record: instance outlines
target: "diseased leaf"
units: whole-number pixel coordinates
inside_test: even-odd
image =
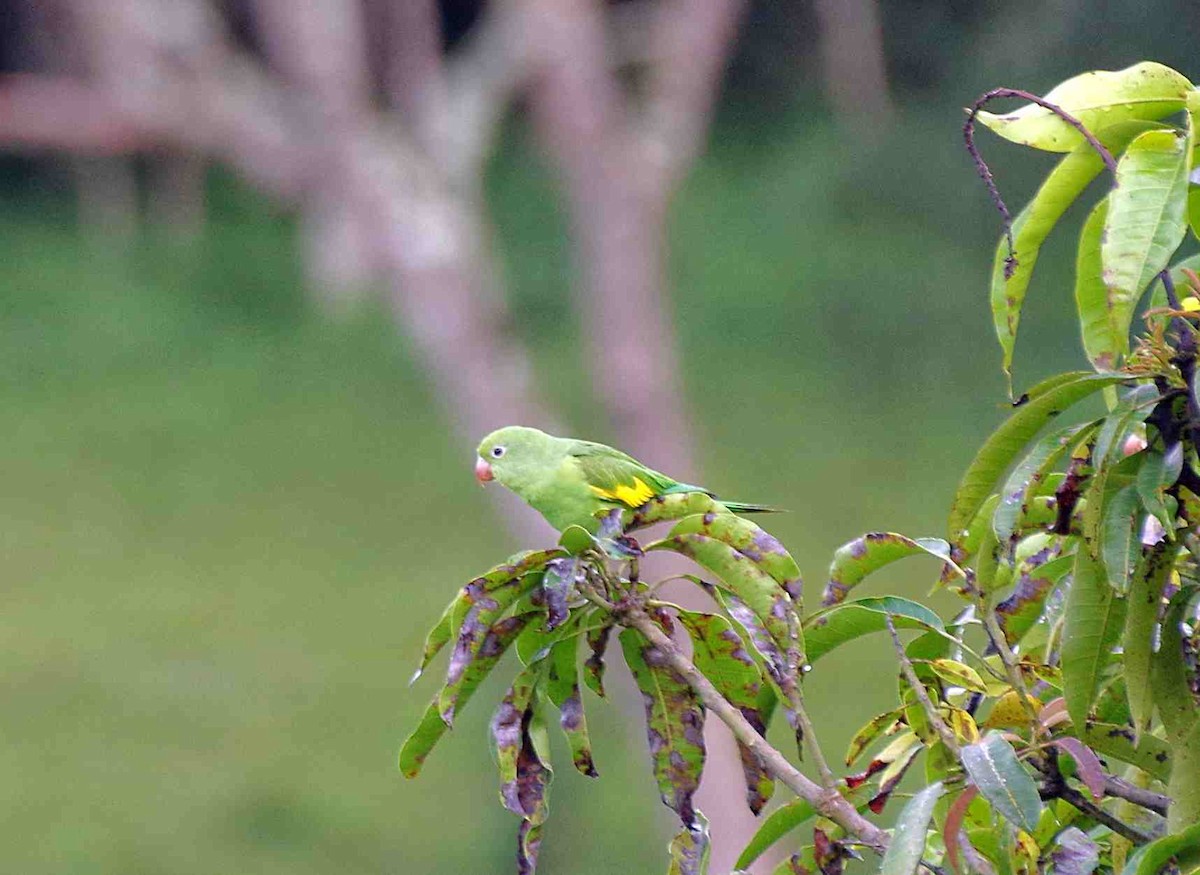
[[[466,590],[464,587],[446,607],[435,626],[431,628],[424,641],[422,658],[417,669],[411,677],[409,682],[410,686],[418,680],[431,662],[450,639],[452,635],[452,621],[454,613],[458,610],[460,601],[466,597]]]
[[[680,610],[678,617],[693,641],[693,662],[724,698],[737,708],[760,733],[765,735],[765,722],[758,708],[762,684],[758,666],[744,647],[741,637],[724,617],[718,615]],[[754,754],[739,742],[738,747],[747,786],[747,803],[753,813],[758,814],[773,794],[775,784]]]
[[[897,708],[874,717],[858,730],[851,740],[845,758],[845,764],[850,767],[858,758],[866,748],[896,725],[903,709]]]
[[[1177,481],[1182,470],[1183,454],[1183,442],[1176,442],[1163,453],[1148,449],[1143,451],[1144,459],[1138,471],[1136,482],[1136,489],[1143,505],[1150,514],[1158,519],[1168,533],[1173,533],[1177,508],[1175,499],[1164,491]]]
[[[1123,871],[1123,875],[1160,875],[1171,860],[1186,854],[1192,857],[1200,846],[1200,824],[1195,824],[1175,834],[1162,837],[1140,848],[1128,861]]]
[[[1161,608],[1164,589],[1173,569],[1177,548],[1165,539],[1147,550],[1130,584],[1122,641],[1127,694],[1135,732],[1139,734],[1149,729],[1154,705],[1151,678],[1155,633]]]
[[[809,662],[814,663],[835,648],[864,635],[886,630],[886,616],[891,613],[897,628],[927,628],[946,635],[941,619],[933,611],[918,603],[895,596],[861,599],[842,603],[815,613],[805,620],[805,631]]]
[[[950,685],[961,687],[969,691],[987,694],[988,688],[977,671],[964,663],[949,659],[932,659],[928,664],[937,676]]]
[[[797,614],[803,613],[801,573],[796,562],[780,541],[751,521],[729,513],[710,512],[685,517],[671,530],[670,535],[699,534],[722,541],[743,554],[780,585],[792,599]]]
[[[1125,601],[1118,598],[1106,579],[1104,567],[1084,549],[1077,549],[1072,585],[1067,598],[1061,648],[1061,656],[1066,704],[1075,727],[1085,727],[1105,667],[1111,658],[1124,619]]]
[[[1130,144],[1118,162],[1115,187],[1108,197],[1108,206],[1100,248],[1112,341],[1117,345],[1111,350],[1114,362],[1128,350],[1128,334],[1135,307],[1152,279],[1165,268],[1186,233],[1186,206],[1190,145],[1189,137],[1173,129],[1143,132]]]
[[[542,587],[547,611],[546,630],[551,631],[564,623],[569,615],[568,601],[582,572],[582,563],[576,556],[551,559],[546,565],[542,580]]]
[[[944,792],[943,784],[939,781],[927,786],[910,799],[899,814],[880,868],[881,875],[911,875],[916,872],[925,849],[926,833],[933,816],[935,805]]]
[[[1098,867],[1100,855],[1100,848],[1085,832],[1071,825],[1056,836],[1054,849],[1049,856],[1055,875],[1091,875]]]
[[[546,696],[560,712],[560,726],[567,739],[575,768],[581,773],[589,777],[596,777],[598,773],[595,768],[578,677],[577,657],[578,635],[572,634],[557,641],[552,647],[547,658],[548,665],[545,686]]]
[[[800,665],[800,625],[789,595],[779,584],[742,553],[725,543],[700,534],[682,534],[665,538],[648,546],[647,550],[670,549],[687,556],[714,574],[720,581],[722,587],[736,596],[750,608],[769,634],[781,654],[762,653],[778,682],[784,682]]]
[[[995,329],[1003,351],[1003,366],[1007,374],[1010,370],[1022,305],[1042,244],[1065,211],[1104,168],[1103,160],[1091,145],[1085,142],[1075,147],[1048,175],[1033,199],[1014,220],[1011,230],[1014,244],[1015,265],[1007,279],[1009,252],[1007,236],[1003,236],[998,244],[993,264],[990,295]],[[1100,142],[1113,153],[1120,153],[1137,135],[1161,126],[1149,121],[1126,121],[1104,127],[1095,134]]]
[[[1090,747],[1106,757],[1136,766],[1161,781],[1167,781],[1171,773],[1172,755],[1171,750],[1163,740],[1147,733],[1142,734],[1135,742],[1133,731],[1128,726],[1097,722],[1093,722],[1082,730],[1072,727],[1073,734],[1077,735]]]
[[[816,816],[816,812],[811,803],[803,799],[795,799],[772,812],[763,822],[736,861],[735,868],[744,869],[753,864],[762,854],[783,837]]]
[[[1074,444],[1086,439],[1095,426],[1094,424],[1071,426],[1056,430],[1038,440],[1028,454],[1014,469],[1001,490],[1001,497],[994,514],[992,524],[997,541],[1009,552],[1021,528],[1020,521],[1028,512],[1028,503],[1037,492],[1053,468]]]
[[[535,614],[524,614],[506,618],[493,625],[486,635],[477,657],[464,674],[459,690],[458,703],[459,708],[464,706],[478,686],[496,664],[512,642]],[[399,754],[398,764],[401,772],[408,778],[416,777],[429,753],[448,728],[441,716],[438,705],[439,700],[436,696],[428,707],[419,725],[404,743]]]
[[[961,751],[962,762],[972,782],[1000,814],[1011,823],[1027,832],[1034,830],[1042,811],[1042,805],[1036,785],[1019,761],[1011,746],[998,732],[990,732],[980,743],[964,746]]]
[[[851,590],[870,574],[889,564],[910,556],[926,554],[952,566],[950,546],[945,540],[934,538],[922,538],[912,539],[898,533],[886,532],[871,532],[849,542],[836,550],[829,571],[829,579],[822,596],[822,607],[830,607],[842,603]]]
[[[609,624],[598,628],[589,629],[585,636],[592,654],[586,659],[584,666],[585,670],[584,679],[587,686],[598,696],[602,698],[606,697],[603,681],[605,667],[604,658],[613,627]]]
[[[1057,106],[1081,122],[1088,130],[1095,131],[1116,123],[1136,119],[1154,120],[1164,118],[1182,110],[1192,85],[1185,77],[1168,67],[1152,62],[1141,63],[1116,71],[1092,71],[1064,80],[1043,97],[1046,101]],[[989,112],[979,112],[978,120],[1000,136],[1013,142],[1052,152],[1067,152],[1085,142],[1079,131],[1046,108],[1030,103],[1012,112],[997,115]]]
[[[693,691],[667,664],[663,654],[634,629],[626,628],[619,635],[624,657],[644,700],[649,748],[656,779],[664,803],[678,814],[684,826],[690,827],[698,823],[692,799],[698,786],[705,759],[705,744],[703,734],[705,710]]]
[[[669,846],[670,864],[667,875],[703,875],[707,872],[710,853],[710,843],[707,819],[700,813],[696,811],[696,821],[693,825],[687,826],[673,839]]]
[[[1036,544],[1037,548],[1027,556],[1020,556],[1014,569],[1015,586],[1011,593],[997,604],[995,612],[1000,626],[1010,646],[1018,643],[1042,616],[1046,601],[1073,564],[1073,556],[1061,556],[1062,540],[1055,536],[1035,535],[1025,540]]]
[[[1000,476],[1035,435],[1053,418],[1085,398],[1106,387],[1121,382],[1125,377],[1076,372],[1070,381],[1062,383],[1020,406],[987,440],[967,469],[958,486],[948,524],[951,539],[958,537],[988,497]]]
[[[692,515],[710,513],[730,513],[727,509],[720,505],[710,496],[702,492],[687,492],[667,495],[653,498],[637,509],[623,511],[624,531],[629,532],[660,522],[670,520],[679,520]]]
[[[493,716],[490,727],[501,781],[500,798],[506,809],[538,825],[543,822],[547,812],[547,792],[551,777],[551,770],[536,748],[531,728],[535,714],[533,706],[534,691],[542,670],[540,665],[522,671],[515,679]]]
[[[542,824],[523,819],[519,828],[518,837],[517,868],[518,875],[534,875],[541,843]]]

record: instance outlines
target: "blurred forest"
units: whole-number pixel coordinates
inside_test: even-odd
[[[817,585],[837,545],[871,528],[940,534],[946,500],[972,450],[999,419],[1005,396],[984,291],[1000,224],[961,146],[962,105],[996,85],[1044,91],[1066,75],[1153,58],[1187,73],[1200,18],[1180,0],[945,2],[858,0],[491,0],[0,0],[0,403],[11,421],[0,455],[5,580],[0,855],[4,871],[28,873],[373,872],[509,871],[514,820],[494,802],[495,774],[482,742],[494,689],[484,689],[416,783],[395,774],[394,752],[431,690],[406,686],[425,629],[462,581],[511,552],[551,537],[542,522],[472,480],[473,446],[493,426],[522,421],[617,444],[662,469],[738,497],[792,508],[770,523]],[[561,770],[541,870],[586,875],[658,868],[671,821],[645,773],[642,729],[616,709],[593,708],[600,781]],[[1060,296],[1068,295],[1071,239],[1049,244],[1026,309],[1017,384],[1084,362]],[[837,683],[847,669],[892,666],[882,641],[834,657],[807,681],[819,725],[843,737],[868,718],[871,695],[892,688],[892,668],[867,673],[851,697]],[[1002,190],[1018,205],[1050,158],[984,141]],[[748,827],[733,793],[710,780],[699,805],[718,819],[718,859]],[[893,586],[920,592],[931,579],[906,568]]]

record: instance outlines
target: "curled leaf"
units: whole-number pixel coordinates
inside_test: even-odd
[[[829,607],[843,602],[851,590],[870,574],[891,563],[910,556],[926,554],[952,566],[950,546],[946,541],[936,538],[909,538],[901,534],[889,532],[870,532],[846,544],[836,550],[829,571],[829,578],[822,597],[822,607]]]

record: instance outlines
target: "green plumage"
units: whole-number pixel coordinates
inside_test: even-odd
[[[511,490],[544,516],[551,525],[560,531],[574,524],[595,532],[598,524],[597,514],[614,507],[635,508],[658,496],[694,492],[712,493],[703,487],[682,483],[648,467],[623,452],[599,443],[552,436],[534,428],[511,426],[492,432],[479,444],[478,455],[487,474]],[[723,505],[733,512],[766,512],[774,509],[761,505],[723,501]]]

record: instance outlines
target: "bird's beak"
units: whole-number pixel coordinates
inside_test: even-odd
[[[494,473],[490,464],[482,458],[477,458],[474,471],[477,480],[481,486],[494,479]]]

